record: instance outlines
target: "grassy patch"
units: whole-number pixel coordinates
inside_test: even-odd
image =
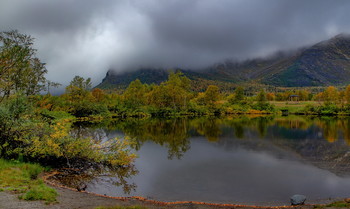
[[[276,109],[279,110],[284,109],[288,109],[289,113],[298,113],[303,112],[304,108],[308,105],[318,106],[322,105],[319,102],[315,101],[302,101],[298,102],[284,101],[271,101],[270,103],[274,105],[275,105]]]
[[[32,188],[28,190],[25,194],[20,196],[20,199],[29,200],[44,200],[48,203],[53,202],[57,201],[56,200],[57,193],[55,189],[49,187],[44,184],[38,184],[40,185],[36,185]]]
[[[343,208],[350,208],[350,203],[348,203],[344,201],[338,201],[336,202],[331,203],[327,205],[326,206],[326,207],[330,207]]]
[[[350,208],[350,203],[348,203],[344,201],[338,201],[325,205],[315,205],[314,208],[316,209],[331,208]]]
[[[44,171],[43,167],[37,164],[23,163],[15,161],[8,161],[0,158],[0,191],[12,191],[16,193],[25,193],[18,197],[25,200],[43,200],[48,203],[56,201],[57,193],[55,190],[45,185],[43,181],[37,178],[39,174]]]
[[[94,209],[148,209],[147,207],[141,206],[114,206],[112,207],[98,207]]]

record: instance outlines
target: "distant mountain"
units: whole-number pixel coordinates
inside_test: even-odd
[[[279,86],[314,86],[337,85],[350,84],[350,36],[346,35],[339,35],[331,39],[317,44],[301,51],[298,55],[290,57],[285,63],[279,63],[268,68],[267,69],[267,75],[261,78],[262,83]]]
[[[106,76],[98,86],[95,87],[103,89],[124,88],[126,88],[129,84],[131,82],[137,79],[138,79],[143,83],[151,84],[152,83],[158,84],[162,82],[163,81],[167,80],[168,76],[168,72],[162,69],[140,69],[140,70],[128,72],[119,73],[115,73],[113,70],[109,70],[106,75]]]
[[[195,71],[188,69],[181,71],[195,83],[200,89],[205,88],[205,85],[212,84],[217,84],[220,86],[232,87],[247,83],[254,83],[266,85],[289,87],[322,86],[350,84],[350,36],[342,34],[333,38],[299,50],[289,53],[280,52],[271,57],[248,60],[243,62],[236,62],[228,61],[223,63],[219,63],[207,68]],[[97,87],[102,88],[124,88],[132,81],[138,78],[144,83],[160,83],[166,80],[169,72],[162,69],[142,69],[130,72],[118,73],[112,70],[108,71],[107,75]]]

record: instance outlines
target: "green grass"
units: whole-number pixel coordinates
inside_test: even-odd
[[[55,189],[49,187],[44,184],[38,184],[40,185],[36,185],[30,189],[23,195],[20,196],[20,199],[29,200],[44,200],[48,203],[52,202],[56,202],[56,199],[57,193]]]
[[[94,209],[148,209],[147,207],[139,206],[114,206],[112,207],[98,207]]]
[[[348,203],[344,201],[338,201],[325,205],[315,205],[314,208],[316,209],[331,208],[350,208],[350,203]]]
[[[26,163],[22,163],[17,161],[11,161],[0,159],[0,191],[10,191],[21,194],[23,194],[19,196],[20,199],[29,200],[43,200],[49,203],[56,201],[57,193],[55,190],[45,185],[41,179],[37,179],[39,174],[44,171],[43,167],[37,164]]]
[[[348,203],[344,201],[338,201],[336,202],[331,203],[327,205],[326,206],[326,207],[330,207],[343,208],[350,208],[350,203]]]
[[[315,101],[304,101],[296,102],[292,101],[285,102],[287,101],[272,101],[269,103],[274,104],[277,110],[288,109],[289,113],[295,113],[302,112],[307,105],[319,106],[321,105],[319,102]]]

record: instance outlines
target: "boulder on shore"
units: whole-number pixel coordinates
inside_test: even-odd
[[[303,205],[306,199],[306,196],[302,195],[300,195],[296,194],[298,195],[294,195],[290,198],[291,202],[291,205]]]

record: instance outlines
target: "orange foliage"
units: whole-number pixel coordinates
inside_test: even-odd
[[[105,95],[104,91],[98,88],[94,88],[96,89],[92,89],[94,90],[91,92],[93,97],[95,98],[97,102],[101,102],[105,97]]]

